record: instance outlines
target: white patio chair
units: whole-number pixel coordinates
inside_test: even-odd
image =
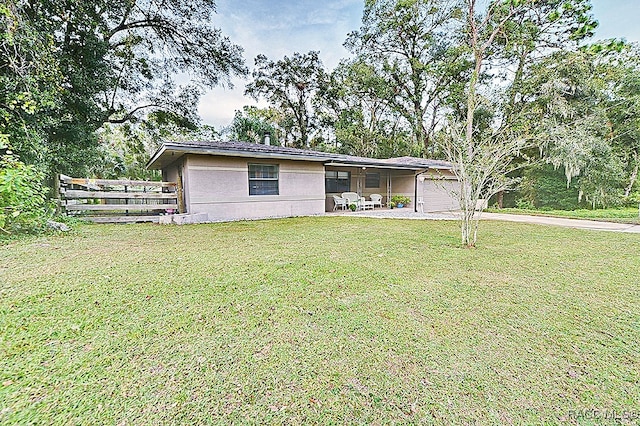
[[[360,205],[362,209],[362,210],[373,209],[374,209],[374,205],[373,201],[367,201],[365,197],[361,197],[360,200]]]
[[[381,208],[383,207],[382,200],[382,195],[378,194],[371,194],[370,197],[372,204],[373,202],[373,207],[371,208],[375,208],[375,206],[380,206]]]
[[[344,210],[348,208],[347,201],[347,199],[336,196],[338,195],[333,195],[334,202],[334,206],[333,211],[337,210],[338,206],[342,210]]]
[[[354,204],[356,205],[356,209],[361,209],[360,198],[357,193],[353,192],[342,192],[341,197],[347,200],[347,206],[351,206],[349,205]]]

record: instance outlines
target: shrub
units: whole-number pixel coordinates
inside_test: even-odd
[[[409,197],[400,195],[393,195],[390,201],[396,205],[400,204],[407,205],[409,204],[411,200]]]
[[[44,230],[49,213],[46,188],[42,184],[44,180],[44,173],[34,166],[25,164],[14,155],[6,142],[6,135],[1,135],[5,136],[0,140],[0,229],[5,235],[23,232],[36,232]]]
[[[546,164],[538,164],[530,167],[525,170],[515,202],[517,207],[522,208],[554,209],[565,210],[573,210],[580,206],[576,178],[567,189],[566,178],[562,170],[553,168],[553,166]]]

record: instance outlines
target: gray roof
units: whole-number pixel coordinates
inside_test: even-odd
[[[418,170],[430,168],[435,169],[452,169],[452,164],[445,161],[433,160],[411,157],[402,157],[386,159],[376,159],[309,150],[244,142],[200,141],[191,141],[187,142],[165,142],[151,158],[147,164],[147,168],[160,169],[170,164],[185,154],[198,154],[243,157],[251,158],[282,159],[321,162],[326,164],[337,165]]]

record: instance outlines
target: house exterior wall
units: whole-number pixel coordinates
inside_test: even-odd
[[[411,201],[408,207],[412,209],[415,204],[415,174],[412,172],[403,171],[398,173],[394,176],[392,174],[391,185],[391,192],[392,196],[396,195],[400,195],[409,197]]]
[[[321,214],[325,211],[324,170],[323,164],[309,161],[271,160],[203,155],[188,155],[185,160],[183,180],[186,206],[189,213],[207,213],[210,220],[231,220],[297,216]],[[278,165],[278,195],[249,195],[249,177],[248,170],[249,164],[269,164]]]

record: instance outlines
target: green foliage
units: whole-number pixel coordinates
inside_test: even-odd
[[[410,197],[401,195],[393,195],[391,198],[391,202],[395,204],[396,205],[401,204],[408,205],[411,201]]]
[[[599,206],[605,208],[614,206],[618,206],[622,204],[624,179],[623,164],[613,152],[611,146],[603,141],[592,148],[590,159],[579,181],[580,193],[593,208]]]
[[[572,210],[579,207],[579,195],[578,182],[574,181],[568,186],[562,169],[554,167],[548,164],[536,164],[527,168],[524,172],[516,200],[516,207],[521,208],[534,209],[532,208],[546,209]]]
[[[537,86],[536,103],[540,115],[535,128],[535,136],[540,142],[540,153],[543,160],[565,171],[567,185],[577,178],[580,197],[593,206],[614,206],[624,202],[636,180],[640,147],[640,129],[637,114],[640,98],[638,94],[640,75],[638,48],[634,46],[626,46],[621,50],[617,48],[601,50],[584,49],[573,52],[560,52],[541,62],[533,71],[532,85]]]
[[[154,111],[138,122],[117,125],[105,124],[97,133],[100,143],[96,162],[86,163],[89,176],[98,178],[113,179],[126,178],[144,180],[148,179],[153,180],[160,179],[160,173],[156,170],[148,170],[145,165],[149,159],[164,141],[212,140],[219,135],[211,126],[195,126],[190,123],[185,123],[179,115],[164,111]]]
[[[204,88],[230,82],[231,75],[247,75],[241,49],[210,24],[216,6],[213,0],[167,0],[160,6],[149,0],[98,0],[90,2],[69,2],[58,0],[35,2],[18,2],[10,0],[8,7],[1,7],[0,66],[0,131],[11,135],[12,145],[25,163],[38,165],[50,174],[55,171],[78,175],[88,174],[100,164],[103,158],[97,131],[105,123],[117,124],[136,123],[147,119],[150,114],[171,116],[172,123],[188,130],[199,124],[197,105]],[[192,80],[180,86],[175,83],[177,73],[192,76]]]
[[[39,168],[46,170],[49,159],[53,154],[47,145],[46,135],[47,128],[61,121],[61,112],[59,106],[59,100],[62,90],[60,83],[63,79],[59,63],[56,57],[53,39],[51,35],[38,30],[37,25],[25,16],[23,2],[17,4],[11,1],[6,5],[0,5],[0,133],[10,137],[13,150],[20,155],[21,160],[29,164],[37,164]]]
[[[323,83],[314,104],[319,113],[321,123],[333,129],[336,139],[337,151],[341,153],[376,158],[388,158],[415,154],[420,155],[422,147],[412,141],[410,130],[398,123],[403,117],[389,105],[390,88],[375,66],[371,65],[361,58],[349,61],[342,61]]]
[[[624,201],[625,205],[635,208],[636,207],[640,208],[640,188],[639,188],[634,191],[630,193],[630,194]],[[640,215],[640,210],[639,211],[639,217]]]
[[[357,56],[358,60],[375,70],[377,90],[376,96],[389,111],[393,128],[400,126],[406,129],[422,155],[433,156],[435,151],[433,137],[446,106],[456,104],[455,96],[464,90],[470,63],[460,45],[463,40],[459,17],[459,5],[454,2],[441,2],[433,0],[383,0],[366,2],[360,29],[349,34],[344,46]]]
[[[261,109],[251,106],[245,106],[242,111],[236,111],[233,121],[229,127],[225,130],[231,140],[258,143],[263,143],[266,134],[270,134],[270,142],[275,145],[279,145],[282,138],[283,128],[278,121],[278,115],[275,109],[271,108],[265,109]]]
[[[311,51],[305,54],[295,53],[290,57],[284,56],[282,60],[273,61],[262,55],[257,56],[255,60],[256,69],[252,73],[253,81],[247,85],[245,93],[257,99],[264,98],[275,108],[285,115],[286,121],[293,123],[290,127],[293,145],[297,147],[308,147],[313,137],[312,133],[317,124],[315,115],[311,103],[324,77],[324,70],[318,51]]]
[[[45,227],[46,221],[50,213],[47,201],[47,190],[43,187],[44,173],[32,165],[26,165],[14,154],[7,144],[8,139],[7,135],[0,135],[0,230],[6,235],[42,231]]]
[[[640,224],[640,212],[637,205],[633,207],[619,208],[621,207],[604,209],[600,208],[593,209],[591,208],[581,208],[572,210],[538,209],[534,207],[526,208],[520,208],[492,209],[491,212],[496,213],[522,214],[531,215],[537,215],[553,217],[564,217],[580,219],[586,219],[619,223]]]

